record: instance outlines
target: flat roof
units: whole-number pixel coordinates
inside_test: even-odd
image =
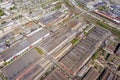
[[[21,51],[28,47],[32,44],[38,40],[42,38],[49,33],[49,31],[45,29],[43,29],[34,34],[28,37],[26,38],[28,39],[24,39],[19,42],[13,46],[1,53],[1,54],[4,59],[4,60],[8,60],[10,58],[14,56]]]
[[[96,80],[98,78],[99,74],[99,72],[94,69],[96,68],[91,67],[88,71],[86,75],[84,76],[82,80]]]
[[[40,71],[41,71],[42,68],[38,65],[34,65],[37,64],[40,59],[43,58],[37,53],[38,52],[33,49],[31,50],[17,59],[13,62],[5,67],[1,69],[2,73],[6,76],[4,77],[7,77],[8,80],[15,80],[17,78],[23,78],[20,80],[25,80],[29,78],[31,78],[29,77],[35,73],[35,72]]]
[[[59,11],[57,12],[56,12],[45,17],[41,17],[43,18],[39,19],[39,22],[43,24],[44,25],[46,25],[53,21],[63,14],[63,13]],[[47,14],[46,13],[46,15],[47,15]]]
[[[23,25],[25,26],[23,27],[30,28],[33,27],[31,28],[35,27],[39,27],[37,24],[32,21],[29,22]]]
[[[117,23],[120,23],[120,18],[118,17],[114,17],[111,15],[107,13],[97,10],[95,10],[95,14],[96,13],[109,19]]]
[[[43,43],[39,46],[47,52],[50,52],[58,46],[63,42],[69,37],[73,35],[73,34],[76,32],[71,30],[72,27],[69,25],[65,25],[65,26],[61,28],[57,31],[50,37],[43,42]]]
[[[83,39],[80,41],[79,41],[77,45],[73,47],[73,49],[68,52],[64,57],[62,57],[60,61],[59,61],[61,65],[62,66],[71,74],[73,75],[76,74],[76,73],[79,69],[81,67],[89,60],[86,59],[88,59],[92,56],[94,51],[95,51],[96,47],[99,47],[100,45],[99,43],[105,39],[106,36],[107,38],[106,34],[108,34],[108,31],[107,30],[100,27],[95,27],[95,29],[90,33],[88,35],[85,39]],[[102,32],[99,32],[100,31]]]
[[[120,76],[119,76],[115,74],[109,70],[106,69],[102,75],[101,77],[100,75],[100,80],[119,80],[120,78]]]
[[[67,78],[62,71],[61,71],[57,69],[55,69],[52,73],[51,72],[49,76],[48,74],[48,77],[44,80],[70,80],[68,79]]]

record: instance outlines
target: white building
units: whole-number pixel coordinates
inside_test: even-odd
[[[0,3],[0,7],[6,9],[11,9],[9,8],[13,7],[15,6],[11,3],[7,1],[6,2]]]

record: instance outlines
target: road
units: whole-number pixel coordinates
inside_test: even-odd
[[[19,44],[14,46],[14,48],[13,46],[11,51],[11,49],[8,51],[3,53],[3,54],[5,58],[5,60],[6,60],[11,57],[17,53],[19,54],[21,54],[17,52],[19,52],[27,47],[29,48],[30,45],[33,44],[31,45],[36,44],[39,42],[39,38],[41,40],[40,38],[44,36],[46,33],[45,34],[43,30],[42,33],[40,32],[35,33],[34,36],[30,36],[30,37],[26,39],[29,41],[23,40],[22,43]],[[2,70],[4,71],[4,75],[5,73],[8,77],[10,75],[14,76],[17,74],[15,72],[18,70],[14,71],[10,71],[15,69],[17,68],[18,69],[24,68],[23,64],[22,66],[21,68],[21,64],[21,63],[18,64],[20,65],[13,66],[14,65],[17,63],[14,64],[14,62],[13,63],[12,63],[4,68],[6,70]],[[74,12],[76,12],[74,13],[78,15],[76,16],[72,19],[69,21],[69,22],[76,19],[77,18],[83,15],[85,15],[85,14],[90,12],[91,10],[86,11],[84,10],[83,9],[81,13],[81,9],[80,9],[76,6],[76,9],[75,7],[73,8],[70,7],[70,9]],[[63,69],[59,63],[59,62],[56,61],[52,56],[47,53],[45,53],[45,58],[49,59],[50,61],[54,63],[68,75],[72,78],[74,77],[71,75]],[[19,59],[15,61],[16,62],[20,62],[22,60],[26,59],[24,60],[26,61],[30,61],[28,60],[33,58],[30,57],[36,57],[33,55],[28,58],[30,59],[26,58],[26,57],[22,59],[22,57],[19,61]],[[20,12],[16,15],[20,15],[26,12],[26,9],[25,11]],[[11,18],[17,16],[13,14],[11,17],[8,18]],[[54,50],[54,51],[58,49],[56,48],[58,48],[60,47],[56,47]],[[24,54],[23,56],[27,55],[28,54]],[[70,41],[68,39],[65,41]],[[34,6],[33,10],[35,8]],[[29,57],[29,56],[30,55],[26,56]],[[24,62],[23,60],[22,64]],[[24,64],[24,65],[28,65],[26,64]],[[20,69],[19,71],[17,72],[21,71]],[[9,70],[10,72],[11,73],[8,72]],[[29,53],[32,54],[34,53]],[[80,11],[79,13],[79,9]],[[19,66],[20,68],[18,68]],[[24,47],[21,47],[22,46]],[[12,68],[11,66],[12,65]],[[16,74],[13,74],[14,73]]]

